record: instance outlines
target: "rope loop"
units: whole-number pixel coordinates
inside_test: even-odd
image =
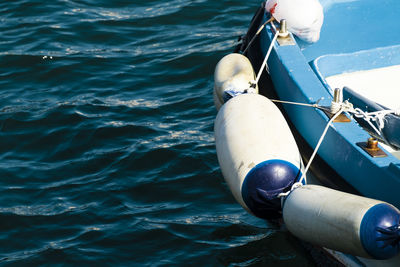
[[[284,198],[288,196],[292,191],[304,185],[303,184],[303,183],[299,181],[300,182],[297,182],[292,185],[290,190],[286,192],[278,194],[278,198]]]
[[[389,114],[393,114],[399,116],[400,110],[383,110],[372,112],[366,112],[362,110],[359,108],[354,108],[347,111],[353,115],[353,116],[357,118],[361,118],[365,120],[377,134],[383,138],[384,138],[383,135],[382,130],[384,129],[386,120],[385,116]],[[375,125],[371,122],[376,122],[376,127]]]

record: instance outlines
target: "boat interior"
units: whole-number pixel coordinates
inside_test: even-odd
[[[335,88],[349,87],[350,91],[379,105],[383,109],[400,110],[400,20],[398,16],[400,8],[400,1],[396,0],[381,1],[378,3],[372,0],[320,0],[324,10],[324,23],[321,30],[320,40],[313,44],[309,44],[297,39],[298,44],[306,59],[317,76],[332,95]],[[391,134],[400,140],[400,117],[393,115],[397,117],[393,121],[399,124]],[[400,152],[399,147],[385,146],[395,157],[400,158]]]

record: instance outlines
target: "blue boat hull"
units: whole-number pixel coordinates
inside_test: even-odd
[[[326,15],[326,25],[321,34],[321,40],[315,44],[309,45],[295,38],[295,45],[283,46],[276,44],[268,60],[269,75],[273,85],[274,92],[280,100],[311,104],[318,103],[324,106],[329,106],[333,96],[312,66],[312,61],[323,55],[331,53],[349,53],[360,50],[373,49],[383,46],[394,46],[400,43],[400,34],[388,39],[389,30],[385,29],[377,33],[378,37],[376,41],[374,36],[367,35],[363,32],[359,32],[359,38],[369,41],[369,43],[361,42],[358,46],[353,42],[345,41],[351,33],[343,27],[341,34],[326,32],[332,30],[332,26],[328,24],[334,11],[341,10],[336,6],[332,6]],[[400,198],[398,194],[400,187],[400,160],[387,152],[388,157],[376,158],[372,157],[361,148],[358,143],[367,141],[370,136],[353,118],[349,123],[334,123],[327,133],[318,152],[319,157],[325,162],[347,183],[358,192],[365,196],[389,202],[399,208],[400,204]],[[311,148],[315,147],[322,133],[330,118],[320,109],[288,104],[282,104],[285,113],[296,130]],[[257,72],[260,60],[253,59],[259,57],[263,59],[274,35],[273,29],[268,25],[261,33],[256,45],[253,45],[248,54]],[[373,1],[355,1],[346,3],[347,7],[351,7],[355,10],[368,10],[359,13],[358,17],[351,20],[363,19],[365,12],[377,11],[377,7],[372,7]],[[261,23],[255,23],[257,27],[269,18],[269,14],[264,13],[257,18]],[[397,20],[397,14],[391,13],[384,20]],[[386,1],[392,3],[394,7],[399,6],[399,1]],[[344,10],[340,16],[346,16],[347,9]],[[335,40],[332,45],[329,41],[333,36]],[[341,42],[342,46],[338,46],[337,42]],[[373,29],[375,22],[371,22]],[[357,17],[357,12],[352,15]],[[332,37],[327,36],[332,33]]]

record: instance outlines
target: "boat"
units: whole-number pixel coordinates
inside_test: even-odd
[[[248,29],[233,53],[221,59],[215,70],[214,103],[219,111],[215,123],[215,134],[217,154],[223,175],[236,200],[251,214],[264,219],[283,218],[283,222],[293,235],[324,250],[346,266],[400,266],[400,56],[400,1],[394,0],[377,1],[366,0],[267,0],[257,9]],[[310,170],[315,174],[315,179],[308,179]]]

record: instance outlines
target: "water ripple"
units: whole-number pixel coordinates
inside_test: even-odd
[[[243,34],[259,2],[220,1],[194,0],[149,1],[61,0],[49,1],[18,0],[0,2],[0,129],[0,263],[6,265],[77,265],[156,266],[161,265],[186,266],[189,261],[191,265],[210,266],[230,265],[235,266],[264,265],[313,265],[294,238],[275,225],[257,219],[246,213],[234,200],[222,178],[215,153],[213,124],[216,113],[212,100],[213,72],[218,59],[233,49],[237,37]]]

